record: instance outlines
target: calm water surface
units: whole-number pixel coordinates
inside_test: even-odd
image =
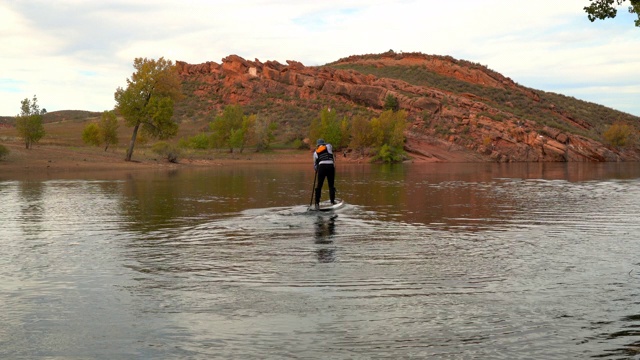
[[[338,167],[337,192],[349,205],[334,214],[318,215],[307,212],[314,177],[308,166],[221,166],[209,169],[72,176],[51,178],[41,173],[38,179],[0,180],[0,359],[101,359],[132,358],[174,359],[357,358],[537,359],[640,358],[640,164],[439,164],[386,166],[348,165]]]

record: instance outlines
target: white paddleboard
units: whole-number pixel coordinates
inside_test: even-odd
[[[330,201],[324,201],[319,204],[320,205],[319,209],[315,209],[315,207],[313,206],[309,207],[308,211],[319,211],[324,212],[333,211],[342,208],[345,204],[343,200],[341,199],[336,199],[335,204],[331,204]]]

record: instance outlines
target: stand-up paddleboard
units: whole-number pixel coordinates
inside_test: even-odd
[[[343,200],[341,199],[335,199],[335,204],[331,204],[330,201],[324,201],[319,204],[319,209],[315,209],[315,205],[308,208],[309,211],[313,211],[328,212],[336,210],[342,208],[345,204]]]

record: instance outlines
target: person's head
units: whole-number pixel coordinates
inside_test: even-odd
[[[323,140],[325,139],[321,139],[321,138],[317,140],[317,146],[324,145],[326,145],[325,141]]]

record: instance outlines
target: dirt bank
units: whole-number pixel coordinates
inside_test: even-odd
[[[310,150],[295,150],[289,149],[258,153],[251,151],[240,153],[230,153],[223,151],[186,151],[182,154],[177,163],[171,163],[154,153],[150,149],[141,147],[134,151],[133,161],[124,161],[125,155],[125,149],[120,147],[103,151],[103,149],[85,146],[79,147],[51,145],[52,144],[36,145],[27,151],[22,143],[4,143],[11,152],[0,163],[0,179],[16,179],[36,177],[40,177],[44,174],[50,177],[60,177],[64,174],[70,174],[84,172],[113,172],[128,171],[177,169],[203,167],[228,166],[240,164],[263,164],[276,162],[282,164],[312,164],[312,154]],[[371,159],[348,154],[338,153],[337,163],[368,163]]]

